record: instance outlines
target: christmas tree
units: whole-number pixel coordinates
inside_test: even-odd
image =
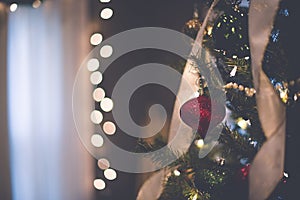
[[[158,200],[208,200],[249,199],[249,174],[254,158],[268,139],[258,114],[257,92],[254,82],[252,64],[255,60],[250,50],[249,32],[251,33],[249,21],[249,2],[228,0],[212,1],[202,1],[200,6],[210,8],[205,19],[199,19],[198,7],[195,7],[193,19],[187,22],[182,31],[195,39],[202,29],[204,35],[202,39],[203,48],[214,57],[214,66],[210,65],[205,66],[208,70],[213,71],[211,68],[215,67],[220,71],[225,84],[221,86],[226,96],[226,116],[224,120],[225,110],[217,109],[219,112],[212,114],[211,109],[219,106],[218,102],[210,97],[210,91],[208,87],[208,82],[212,82],[214,87],[219,88],[220,84],[216,79],[213,74],[209,77],[204,77],[200,70],[204,63],[196,56],[191,58],[199,69],[194,70],[199,73],[198,88],[198,96],[188,101],[180,108],[181,120],[195,131],[196,137],[188,151],[175,162],[167,167],[168,171],[163,184],[163,191]],[[300,85],[300,78],[289,75],[289,67],[292,63],[287,46],[288,34],[286,28],[290,15],[289,4],[283,0],[276,10],[272,27],[264,53],[262,63],[263,70],[267,76],[282,105],[292,108],[297,102],[300,95],[299,89]],[[208,126],[211,121],[216,122],[213,126],[223,126],[217,143],[207,156],[199,159],[199,151],[211,145],[205,142]],[[279,182],[275,190],[269,191],[268,199],[286,199],[286,186],[289,176],[288,172],[282,171]],[[148,151],[159,149],[168,143],[159,135],[154,142],[140,141],[143,150]],[[154,162],[161,162],[157,156]],[[195,121],[196,117],[200,117],[200,121]]]

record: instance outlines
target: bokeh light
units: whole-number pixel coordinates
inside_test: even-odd
[[[100,106],[102,110],[106,112],[110,112],[113,108],[113,101],[109,98],[105,97],[107,98],[105,98],[100,102]]]
[[[32,5],[33,8],[37,8],[41,6],[42,2],[39,0],[35,0]]]
[[[111,56],[113,52],[113,49],[110,45],[107,45],[103,46],[100,50],[100,56],[104,58],[107,58]]]
[[[103,38],[103,36],[99,33],[95,33],[91,36],[90,41],[91,44],[96,46],[97,45],[98,45],[102,42]]]
[[[97,110],[93,110],[95,111],[92,111],[90,117],[91,121],[95,124],[100,124],[102,122],[103,118],[103,116],[101,112]]]
[[[104,181],[101,179],[95,179],[94,182],[94,186],[97,190],[101,190],[105,189],[106,185]]]
[[[106,20],[112,17],[113,15],[113,10],[110,8],[105,8],[100,12],[100,16],[101,18]]]
[[[108,121],[104,123],[103,126],[103,130],[107,135],[111,135],[115,134],[116,130],[116,127],[114,123],[109,121]]]
[[[93,99],[97,102],[99,102],[104,99],[105,95],[105,91],[101,88],[96,88],[93,93]]]
[[[18,6],[18,4],[16,3],[12,3],[10,6],[10,10],[11,12],[15,12],[17,10]]]
[[[102,73],[98,71],[94,72],[90,75],[90,80],[92,84],[96,85],[101,83],[103,78]]]
[[[105,178],[109,180],[113,180],[117,178],[117,174],[115,170],[113,169],[106,169],[104,172],[104,174]]]
[[[104,142],[103,137],[102,136],[98,134],[94,134],[91,138],[91,142],[93,146],[98,147],[102,147]]]
[[[97,163],[99,168],[103,170],[105,170],[109,168],[110,166],[110,164],[108,160],[104,158],[100,159],[99,159]]]
[[[87,63],[87,69],[92,72],[96,71],[99,67],[100,66],[99,61],[95,58],[90,59]]]

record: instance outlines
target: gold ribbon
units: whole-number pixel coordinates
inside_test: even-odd
[[[274,18],[279,6],[279,0],[251,0],[249,12],[249,36],[251,55],[252,71],[254,84],[256,91],[256,98],[259,117],[263,131],[266,137],[266,141],[257,154],[250,169],[249,180],[249,200],[263,200],[268,198],[282,177],[283,173],[284,163],[285,139],[286,114],[285,107],[277,95],[269,79],[263,71],[262,68],[262,63],[264,55],[269,39],[270,34],[274,23]]]

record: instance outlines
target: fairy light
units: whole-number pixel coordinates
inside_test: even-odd
[[[230,72],[230,77],[234,77],[236,74],[237,70],[237,66],[234,66],[233,70]]]
[[[32,6],[33,8],[37,8],[41,6],[42,2],[39,0],[37,0],[33,2]]]
[[[100,13],[100,17],[105,20],[110,19],[113,15],[113,10],[110,8],[104,8]]]
[[[100,56],[104,58],[107,58],[111,56],[113,52],[113,49],[110,45],[107,45],[103,46],[100,50]]]
[[[202,139],[197,140],[195,141],[195,145],[200,149],[204,147],[204,140]]]
[[[103,111],[106,112],[110,112],[113,108],[113,101],[109,98],[105,97],[107,98],[105,98],[100,102],[100,106]]]
[[[93,99],[97,102],[99,102],[105,98],[105,93],[104,89],[100,88],[96,88],[93,92]]]
[[[104,190],[106,186],[105,182],[101,179],[95,179],[94,182],[94,187],[98,190]]]
[[[176,170],[173,171],[174,175],[176,176],[180,176],[181,174],[181,172],[180,171],[176,169]]]
[[[99,159],[97,163],[99,168],[103,170],[105,170],[109,168],[110,167],[110,163],[107,159],[103,158],[101,159]]]
[[[95,124],[100,124],[102,122],[103,118],[103,116],[101,112],[97,110],[93,110],[95,111],[92,111],[90,117],[91,121]]]
[[[103,130],[107,135],[111,135],[115,134],[116,130],[116,125],[112,122],[108,121],[104,123],[103,126]]]
[[[11,12],[15,12],[17,10],[18,6],[18,4],[16,3],[12,3],[10,6],[10,10]]]
[[[91,138],[91,142],[94,147],[98,147],[98,148],[103,146],[104,141],[102,136],[97,134],[94,134]]]
[[[115,170],[113,169],[106,169],[104,172],[104,177],[109,180],[115,180],[117,178],[117,174]]]
[[[98,60],[99,59],[93,58],[91,59],[87,62],[87,69],[91,72],[95,71],[99,68],[100,64]]]
[[[91,45],[95,45],[94,46],[98,45],[102,42],[103,38],[103,36],[99,33],[95,33],[90,37],[90,41]]]
[[[195,194],[192,199],[193,200],[197,200],[198,198],[198,194]]]
[[[90,80],[93,85],[97,85],[101,83],[103,78],[102,75],[102,73],[98,71],[94,72],[90,75]]]

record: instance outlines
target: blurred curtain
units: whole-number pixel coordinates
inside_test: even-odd
[[[4,4],[0,2],[0,111],[1,109],[0,116],[0,173],[0,199],[6,200],[7,199],[11,199],[11,189],[9,161],[9,154],[8,137],[7,114],[7,79],[6,75],[7,71],[7,51],[6,53],[7,45],[7,14],[8,9]]]
[[[13,199],[18,200],[85,200],[92,199],[94,168],[92,158],[81,144],[74,125],[72,111],[72,88],[76,73],[82,61],[87,54],[89,42],[87,26],[87,0],[48,0],[39,9],[33,9],[32,7],[20,6],[17,11],[9,14],[8,31],[8,93],[9,127]],[[90,97],[89,83],[87,82],[83,87],[82,101],[87,102]]]

